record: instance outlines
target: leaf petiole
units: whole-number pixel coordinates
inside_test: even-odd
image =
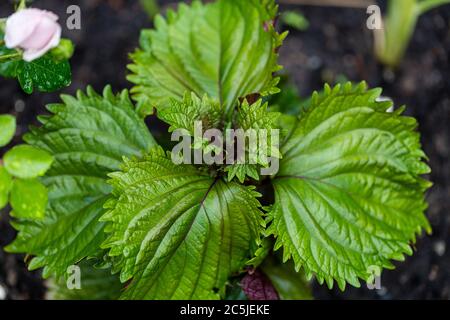
[[[17,60],[15,59],[21,58],[22,54],[21,52],[17,52],[15,53],[9,54],[1,56],[0,57],[0,63],[12,60]]]
[[[18,5],[16,10],[18,11],[26,8],[26,0],[20,0],[19,4]]]

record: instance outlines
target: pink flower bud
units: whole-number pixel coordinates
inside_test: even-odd
[[[61,36],[61,26],[57,23],[58,17],[51,12],[38,9],[31,8],[18,11],[9,17],[6,22],[5,39],[5,43],[8,48],[19,48],[24,50],[23,59],[28,62],[36,59],[42,56],[51,49],[58,46]]]

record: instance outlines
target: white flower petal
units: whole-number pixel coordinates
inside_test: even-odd
[[[35,49],[26,50],[23,55],[23,60],[30,62],[41,57],[46,54],[49,50],[58,46],[60,41],[62,31],[60,26],[58,24],[58,29],[50,40],[45,47],[42,48],[37,50]]]

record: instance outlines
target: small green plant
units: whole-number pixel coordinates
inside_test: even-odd
[[[47,189],[37,178],[43,176],[50,167],[53,161],[53,157],[48,153],[40,149],[27,145],[21,145],[13,148],[6,153],[3,160],[0,160],[0,209],[2,209],[10,202],[12,209],[11,216],[17,218],[25,219],[40,220],[44,217],[47,204]],[[3,147],[10,143],[14,135],[16,128],[16,123],[15,118],[9,115],[0,115],[0,147]]]
[[[402,115],[404,107],[390,113],[391,102],[379,102],[380,89],[369,90],[365,83],[328,86],[303,103],[286,105],[296,93],[291,89],[278,99],[278,50],[287,34],[278,34],[274,25],[278,7],[273,0],[218,0],[207,5],[195,0],[192,5],[180,4],[178,10],[155,18],[155,29],[142,31],[139,49],[132,54],[129,79],[135,85],[131,91],[136,107],[125,90],[115,95],[108,85],[100,96],[91,87],[75,96],[61,95],[62,102],[47,106],[51,114],[39,117],[41,127],[33,128],[23,137],[29,146],[42,150],[55,160],[39,181],[48,189],[48,203],[44,215],[13,215],[13,225],[18,231],[17,238],[5,248],[8,252],[27,253],[29,270],[43,268],[43,277],[53,277],[53,296],[60,298],[98,298],[96,284],[103,291],[101,298],[145,299],[203,299],[244,298],[238,283],[251,270],[265,273],[277,291],[276,296],[285,299],[310,298],[304,282],[314,277],[331,288],[336,283],[342,291],[349,284],[355,286],[374,277],[372,270],[392,269],[392,260],[402,260],[413,252],[412,245],[423,230],[431,231],[424,213],[427,206],[423,194],[432,184],[420,176],[430,172],[420,145],[416,119]],[[255,163],[220,162],[187,164],[174,162],[177,152],[162,148],[170,143],[154,139],[143,119],[152,112],[167,123],[172,131],[182,130],[184,138],[196,137],[196,122],[218,133],[228,130],[253,130],[257,133],[281,132],[279,142],[269,153],[270,159],[279,161],[279,170],[263,175],[269,161],[258,152]],[[188,153],[221,154],[224,150],[223,145],[230,141],[234,151],[234,137],[223,135],[224,141],[200,140],[188,145]],[[62,287],[72,265],[80,265],[82,291],[72,294]],[[47,167],[39,167],[36,173],[41,174]],[[276,134],[267,138],[274,142]]]
[[[299,31],[305,31],[309,26],[309,22],[307,19],[301,12],[297,11],[289,10],[291,11],[287,11],[283,12],[280,16],[280,19],[281,23],[289,27]]]
[[[157,0],[140,0],[140,3],[142,7],[149,17],[151,19],[153,19],[155,15],[159,13],[160,12],[160,8]]]
[[[449,4],[450,0],[389,0],[387,15],[385,18],[383,30],[379,30],[375,31],[376,39],[376,54],[379,60],[384,64],[391,67],[396,67],[401,61],[409,44],[417,23],[419,17],[423,14],[432,9],[445,4]]]

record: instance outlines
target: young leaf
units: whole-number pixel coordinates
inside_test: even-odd
[[[0,115],[0,147],[3,147],[10,143],[10,142],[13,138],[16,130],[16,120],[13,116],[9,115]]]
[[[102,97],[89,88],[86,95],[80,91],[76,98],[69,96],[62,96],[64,104],[54,104],[47,107],[54,115],[39,118],[43,124],[41,128],[34,128],[25,136],[25,140],[30,144],[48,152],[54,157],[55,162],[42,180],[48,189],[49,204],[43,221],[30,221],[24,220],[14,221],[13,225],[19,230],[18,238],[6,248],[11,252],[26,253],[35,256],[29,265],[29,269],[44,267],[44,277],[54,274],[61,276],[65,274],[67,267],[98,251],[100,245],[104,240],[104,223],[98,221],[100,216],[104,214],[103,206],[112,188],[106,183],[107,173],[119,170],[123,156],[140,155],[142,150],[148,150],[156,144],[143,121],[136,113],[126,91],[116,96],[112,93],[111,88],[107,86]]]
[[[169,12],[167,20],[158,15],[155,19],[156,30],[144,30],[141,35],[141,49],[132,54],[133,64],[128,67],[133,73],[127,78],[136,85],[132,90],[133,96],[138,102],[138,109],[153,107],[163,108],[169,106],[171,98],[181,101],[185,92],[194,92],[199,98],[206,94],[211,98],[219,101],[228,115],[239,98],[254,93],[273,93],[277,81],[273,79],[272,73],[278,70],[276,49],[280,46],[285,35],[278,35],[273,27],[273,20],[277,11],[273,0],[219,0],[213,3],[203,5],[197,0],[190,6],[180,3],[178,12]]]
[[[121,270],[121,281],[127,281],[132,279],[122,297],[126,299],[217,299],[224,296],[226,282],[232,274],[240,271],[254,251],[259,240],[260,227],[263,222],[255,192],[251,189],[234,183],[226,183],[199,172],[196,168],[186,165],[175,166],[160,148],[155,148],[142,159],[126,160],[122,172],[111,174],[114,198],[105,205],[109,210],[101,220],[108,221],[106,231],[110,234],[104,246],[117,261]]]
[[[27,180],[15,179],[11,192],[10,201],[12,209],[11,216],[13,217],[22,219],[39,220],[44,217],[48,199],[48,193],[46,187],[36,179]]]
[[[367,280],[373,267],[394,268],[389,260],[403,260],[405,254],[413,253],[410,245],[423,228],[430,232],[430,225],[423,213],[427,206],[424,200],[424,192],[431,184],[419,177],[431,171],[422,159],[426,157],[420,146],[419,135],[415,130],[417,125],[416,119],[386,112],[390,104],[375,102],[381,90],[366,91],[365,83],[355,87],[350,84],[333,88],[326,87],[323,96],[315,94],[310,107],[302,113],[289,139],[282,149],[283,155],[278,176],[273,180],[276,201],[269,215],[272,221],[268,231],[277,237],[276,248],[283,247],[284,259],[293,258],[297,269],[303,267],[309,278],[314,273],[321,284],[325,279],[330,289],[335,279],[341,289],[348,283],[359,287],[358,277]]]
[[[180,102],[172,98],[167,108],[162,109],[158,113],[158,117],[162,120],[171,125],[168,131],[173,131],[177,129],[186,129],[193,137],[194,133],[194,121],[201,121],[203,130],[205,130],[218,127],[222,118],[222,112],[220,104],[216,101],[209,99],[206,95],[201,99],[197,97],[194,93],[186,93],[182,101]]]
[[[268,112],[268,103],[263,103],[261,99],[252,104],[248,103],[245,99],[242,104],[239,106],[237,116],[237,127],[245,130],[249,129],[253,129],[257,130],[261,129],[270,130],[276,128],[278,119],[281,113],[275,112]]]
[[[245,150],[246,156],[246,163],[237,163],[227,166],[224,171],[228,173],[227,179],[230,181],[236,176],[242,184],[247,176],[255,180],[259,180],[259,174],[261,166],[265,167],[268,163],[267,157],[280,157],[278,146],[271,148],[272,144],[272,129],[276,129],[280,115],[278,112],[268,112],[268,103],[263,103],[261,99],[250,105],[245,99],[240,105],[236,117],[236,128],[245,130],[254,129],[254,140],[252,143],[250,138],[246,140]],[[261,139],[262,130],[266,131],[267,140]],[[253,161],[249,160],[253,157]],[[265,153],[263,152],[264,147]]]
[[[13,176],[24,179],[30,179],[43,176],[53,163],[53,159],[52,155],[45,151],[28,145],[21,145],[13,148],[6,153],[4,157],[4,164],[7,171]]]
[[[227,179],[228,181],[232,181],[235,177],[239,180],[240,183],[244,183],[246,178],[249,177],[257,181],[258,181],[260,177],[259,176],[258,165],[254,164],[247,164],[245,163],[241,164],[235,163],[237,164],[228,165],[224,170],[227,174]]]
[[[10,175],[3,166],[0,166],[0,209],[2,209],[8,204],[9,194],[11,190],[13,183],[12,177]]]

